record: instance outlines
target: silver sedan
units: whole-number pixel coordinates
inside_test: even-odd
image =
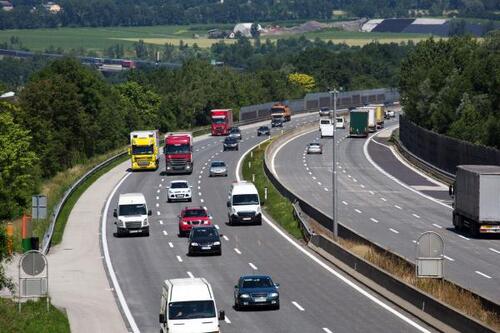
[[[218,176],[222,176],[227,177],[227,167],[224,161],[212,161],[209,170],[209,177]]]
[[[322,154],[322,144],[318,143],[311,143],[307,145],[307,154]]]

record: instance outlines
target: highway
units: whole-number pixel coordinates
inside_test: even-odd
[[[367,139],[347,137],[347,130],[339,130],[337,135],[338,149],[337,167],[338,173],[338,218],[341,223],[351,228],[364,237],[407,258],[414,262],[416,254],[416,239],[425,231],[435,231],[443,237],[445,245],[444,262],[444,273],[446,278],[495,302],[500,304],[500,242],[498,238],[472,239],[465,234],[455,233],[452,223],[451,208],[445,204],[450,200],[447,189],[412,170],[394,156],[388,146],[386,131],[367,143]],[[295,193],[331,217],[333,204],[332,189],[332,172],[333,158],[331,138],[319,139],[319,132],[315,130],[295,138],[282,147],[275,157],[274,164],[280,181],[285,184]],[[315,141],[323,142],[324,153],[320,155],[305,155],[305,145]],[[386,123],[386,127],[395,126],[395,120]],[[381,171],[371,163],[370,159],[382,169]]]
[[[256,136],[256,125],[242,130],[243,138],[238,152],[222,152],[222,138],[209,137],[196,142],[194,146],[195,167],[192,175],[163,176],[164,160],[158,172],[145,172],[127,173],[109,199],[109,207],[105,207],[103,220],[105,231],[103,238],[105,253],[109,252],[110,261],[118,283],[115,287],[119,300],[125,304],[124,313],[133,318],[131,330],[143,332],[159,332],[158,318],[161,284],[164,279],[188,277],[206,277],[213,287],[218,307],[226,312],[226,321],[221,323],[221,332],[421,332],[432,332],[433,330],[402,310],[355,283],[303,246],[287,238],[267,223],[257,226],[232,227],[227,225],[226,200],[230,183],[236,179],[235,168],[242,154],[265,138]],[[187,257],[187,239],[177,237],[177,215],[185,205],[197,205],[206,206],[223,236],[222,257]],[[269,274],[280,286],[281,309],[277,311],[244,311],[238,312],[233,309],[233,288],[239,276],[245,274]],[[153,215],[150,219],[150,237],[135,237],[115,238],[112,212],[116,207],[119,193],[143,192]],[[188,179],[193,186],[194,194],[192,203],[166,203],[166,185],[172,179]],[[214,159],[222,159],[229,165],[230,173],[227,178],[208,178],[208,164]],[[307,120],[318,121],[315,114],[304,117],[296,117],[284,127],[304,126]]]

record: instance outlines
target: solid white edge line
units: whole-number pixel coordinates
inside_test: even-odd
[[[301,311],[305,311],[305,309],[299,304],[295,301],[292,301],[292,303],[297,309]]]
[[[489,248],[489,250],[498,254],[500,254],[500,251],[497,250],[493,248]]]
[[[449,209],[453,209],[452,207],[434,198],[414,189],[401,181],[387,172],[371,159],[371,157],[368,152],[368,145],[373,139],[376,135],[372,135],[364,144],[363,149],[364,154],[366,159],[380,172],[390,179],[397,183],[401,186],[423,197]],[[400,125],[394,125],[396,126],[389,127],[377,133],[379,134],[384,132],[390,130],[395,127],[397,127]]]
[[[271,157],[271,172],[275,175],[276,179],[280,180],[279,179],[279,177],[275,169],[275,164],[274,162],[275,158],[280,150],[286,145],[290,142],[298,138],[311,133],[318,129],[311,129],[311,131],[308,131],[299,135],[293,137],[284,142],[274,151],[272,156]],[[245,156],[248,151],[253,150],[255,146],[251,148],[242,156]],[[239,163],[237,166],[237,173],[239,169]],[[267,139],[261,142],[262,143],[266,141],[270,139]]]
[[[231,324],[231,320],[226,316],[228,315],[225,315],[225,319],[224,319],[227,324]]]
[[[293,240],[269,220],[265,214],[262,215],[264,221],[286,240],[306,256],[322,267],[350,287],[373,302],[394,315],[421,332],[427,333],[431,333],[431,332],[406,316],[394,309],[366,291],[336,271],[307,251]],[[241,181],[240,173],[239,172],[242,162],[247,154],[256,147],[258,146],[258,143],[244,153],[239,160],[236,167],[236,177],[237,181]]]
[[[324,332],[329,333],[333,333],[331,330],[325,327],[322,328]]]
[[[119,182],[113,189],[106,202],[105,208],[104,208],[101,226],[101,238],[105,260],[107,269],[114,289],[118,298],[119,303],[122,310],[127,320],[130,327],[134,333],[139,333],[140,331],[130,310],[128,306],[120,286],[117,279],[116,274],[114,270],[111,262],[107,240],[106,228],[107,220],[107,216],[110,204],[113,197],[118,189],[121,185],[131,173],[127,173]]]

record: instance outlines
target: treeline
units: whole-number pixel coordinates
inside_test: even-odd
[[[498,19],[499,2],[490,0],[456,0],[442,1],[420,0],[403,0],[399,1],[387,0],[286,0],[279,1],[269,0],[224,0],[195,0],[185,1],[167,0],[163,1],[151,0],[90,0],[86,1],[72,0],[62,0],[56,1],[63,9],[55,15],[44,8],[39,0],[12,0],[15,9],[7,12],[0,10],[0,29],[29,28],[48,28],[64,26],[74,27],[119,26],[146,26],[168,24],[219,23],[252,22],[252,21],[269,22],[288,20],[332,19],[334,10],[344,10],[347,16],[366,17],[406,17],[414,15],[431,15],[442,16],[448,12],[454,16]]]
[[[30,197],[36,190],[41,180],[96,155],[127,144],[129,131],[140,129],[158,128],[163,132],[208,124],[209,110],[213,108],[228,107],[237,109],[241,106],[291,96],[303,95],[301,87],[291,84],[276,75],[272,78],[283,82],[276,86],[266,75],[237,72],[232,70],[215,68],[207,62],[194,59],[186,62],[182,68],[175,70],[161,69],[144,72],[131,72],[129,81],[115,85],[105,82],[100,73],[85,66],[70,57],[50,62],[46,67],[32,75],[15,102],[0,102],[0,219],[9,218],[20,214],[29,203]]]
[[[405,113],[410,120],[421,126],[439,133],[474,143],[500,148],[500,31],[489,35],[482,41],[477,41],[470,38],[453,38],[449,40],[428,40],[419,44],[402,64],[401,69],[400,86],[401,100]]]

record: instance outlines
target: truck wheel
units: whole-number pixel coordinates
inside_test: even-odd
[[[143,234],[145,237],[149,237],[149,227],[147,227],[147,228],[143,233]]]
[[[191,202],[192,202],[192,198],[190,198],[186,201]]]
[[[480,225],[475,222],[471,222],[470,220],[470,233],[472,237],[477,238],[480,236],[479,229]]]
[[[453,224],[456,230],[459,231],[463,231],[463,217],[457,214],[453,213]]]

